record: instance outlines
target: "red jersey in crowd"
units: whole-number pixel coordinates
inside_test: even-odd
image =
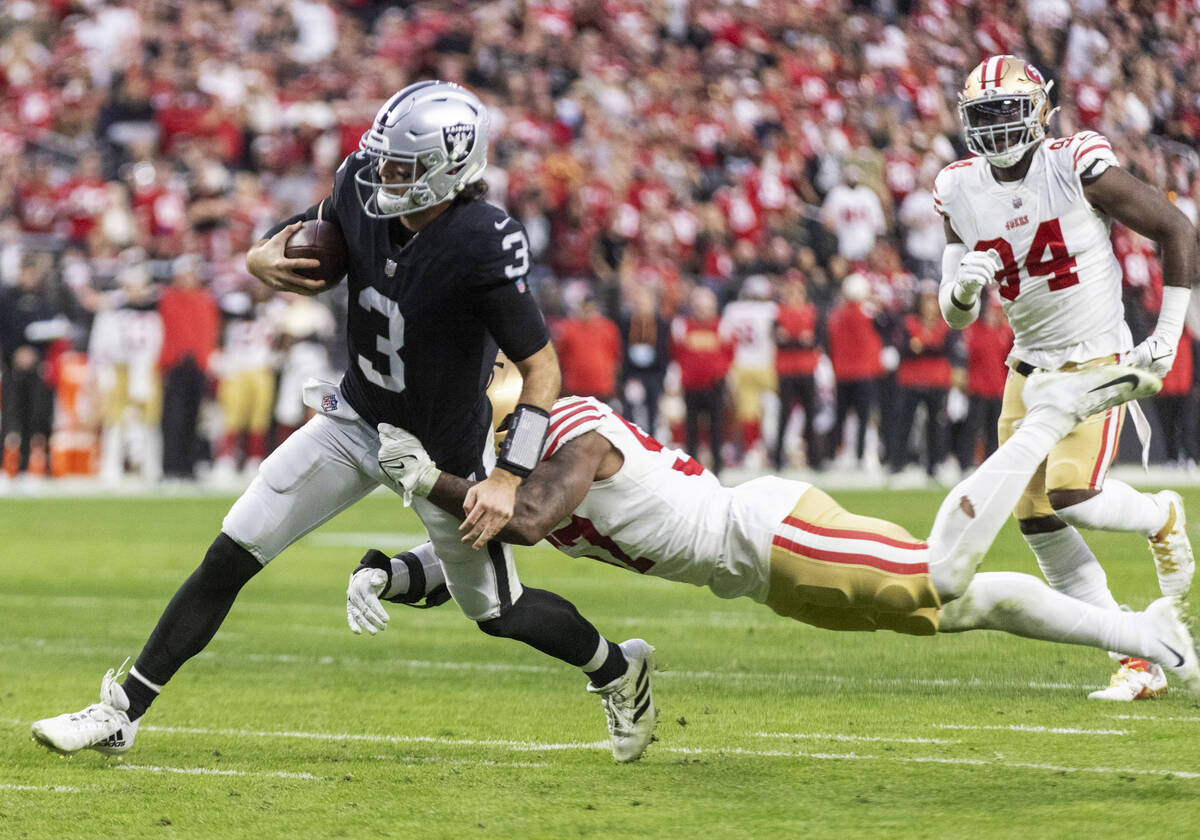
[[[842,303],[831,312],[828,323],[828,340],[830,357],[835,377],[839,382],[860,381],[878,378],[882,373],[880,358],[883,342],[871,318],[859,303]]]
[[[601,315],[595,314],[581,319],[572,318],[561,322],[555,335],[555,346],[560,359],[563,393],[609,399],[615,395],[617,374],[622,356],[620,333],[615,323]]]
[[[159,301],[158,308],[163,324],[163,343],[160,355],[160,369],[168,370],[190,355],[201,370],[206,370],[210,354],[216,349],[220,320],[218,306],[209,292],[201,288],[183,288],[172,286],[164,291]]]
[[[1186,327],[1183,331],[1174,362],[1169,372],[1163,377],[1161,395],[1184,395],[1191,389],[1193,380],[1193,370],[1192,333]]]
[[[1007,322],[1003,321],[989,327],[982,318],[970,324],[964,331],[967,362],[967,389],[969,394],[997,400],[1002,397],[1008,373],[1005,362],[1013,342],[1013,333]]]
[[[818,363],[819,353],[815,346],[816,332],[818,324],[818,310],[814,304],[806,303],[799,305],[782,305],[778,310],[776,335],[777,345],[775,358],[777,374],[781,377],[812,376]]]
[[[701,320],[681,317],[672,322],[671,356],[680,366],[682,387],[686,390],[702,390],[710,388],[726,376],[733,358],[733,343],[722,339],[718,332],[719,318]]]
[[[903,320],[904,340],[907,346],[897,370],[897,384],[903,387],[918,388],[949,388],[951,383],[951,370],[948,350],[949,326],[940,318],[932,322],[926,322],[916,315],[909,315]]]

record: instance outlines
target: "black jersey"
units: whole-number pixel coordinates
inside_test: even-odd
[[[491,419],[485,391],[498,345],[510,358],[522,361],[549,342],[548,330],[525,281],[529,268],[528,240],[521,224],[482,199],[455,203],[417,234],[410,234],[398,221],[373,219],[364,214],[355,191],[353,172],[366,161],[355,154],[346,159],[336,175],[332,198],[333,212],[348,244],[348,345],[350,362],[342,381],[342,393],[353,408],[372,426],[384,421],[415,434],[441,469],[464,476],[475,470]]]

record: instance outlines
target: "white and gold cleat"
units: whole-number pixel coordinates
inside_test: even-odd
[[[1194,572],[1194,556],[1186,531],[1186,519],[1182,499],[1176,491],[1164,490],[1154,495],[1168,504],[1168,519],[1163,528],[1148,540],[1155,566],[1162,595],[1182,601],[1189,592]]]
[[[1087,696],[1091,699],[1125,702],[1153,699],[1165,695],[1168,688],[1165,673],[1161,667],[1144,659],[1128,657],[1120,661],[1121,665],[1106,688],[1094,691]]]

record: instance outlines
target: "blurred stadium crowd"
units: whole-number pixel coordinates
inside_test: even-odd
[[[139,474],[149,481],[249,470],[305,418],[298,384],[309,375],[334,376],[342,360],[343,288],[315,299],[273,296],[244,272],[243,253],[273,221],[302,210],[328,192],[333,172],[391,93],[417,78],[437,77],[467,84],[491,107],[490,198],[525,223],[535,261],[532,284],[555,331],[567,391],[609,399],[661,438],[685,444],[711,464],[821,468],[831,463],[902,472],[915,461],[933,476],[946,461],[967,469],[992,447],[1009,333],[997,305],[962,335],[944,327],[935,297],[944,234],[930,191],[937,171],[964,154],[955,102],[966,73],[987,54],[1021,54],[1056,81],[1059,136],[1089,127],[1107,135],[1124,166],[1165,191],[1195,221],[1200,200],[1200,3],[1084,0],[817,2],[813,0],[511,0],[397,4],[352,0],[9,0],[0,11],[0,369],[5,475]],[[1187,331],[1157,409],[1156,459],[1182,465],[1200,460],[1194,334]],[[1152,243],[1125,229],[1113,229],[1135,341],[1153,326],[1162,287]]]

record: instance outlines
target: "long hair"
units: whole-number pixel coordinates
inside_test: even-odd
[[[453,204],[460,204],[465,203],[483,198],[487,193],[489,189],[488,183],[481,179],[465,186],[454,199]]]

